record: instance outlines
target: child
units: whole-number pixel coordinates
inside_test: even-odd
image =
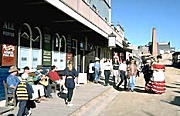
[[[17,99],[19,103],[19,108],[17,116],[19,116],[30,115],[31,113],[29,112],[30,108],[29,106],[28,108],[28,102],[32,97],[33,90],[31,86],[28,84],[27,84],[25,80],[22,80],[22,82],[21,80],[17,86],[16,93]]]

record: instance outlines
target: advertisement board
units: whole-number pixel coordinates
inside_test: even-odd
[[[16,46],[6,44],[2,44],[2,66],[7,66],[16,65]]]

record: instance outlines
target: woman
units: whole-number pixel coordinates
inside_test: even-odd
[[[129,74],[130,78],[129,80],[130,90],[133,92],[134,91],[136,78],[137,72],[137,68],[136,61],[134,60],[132,60],[129,66]]]
[[[157,58],[157,62],[156,62],[152,65],[153,75],[152,79],[150,80],[145,89],[146,89],[146,91],[152,92],[158,94],[166,93],[165,92],[165,74],[164,76],[165,66],[161,63],[162,57],[163,56],[158,55]]]
[[[71,106],[74,105],[70,103],[72,99],[73,93],[73,91],[75,87],[75,81],[74,80],[76,76],[77,78],[78,74],[78,73],[73,66],[72,61],[69,61],[68,64],[67,68],[63,71],[63,75],[67,76],[65,78],[65,85],[68,91],[67,93],[67,97],[65,101],[65,103],[68,105],[66,106]]]

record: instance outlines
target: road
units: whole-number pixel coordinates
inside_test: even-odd
[[[136,88],[135,92],[131,92],[119,91],[119,94],[104,108],[102,110],[98,115],[103,116],[180,116],[180,69],[178,69],[171,67],[166,67],[166,73],[165,71],[166,79],[166,93],[161,95],[155,94],[149,94],[144,92],[144,82],[143,75],[140,76],[142,77],[138,77],[136,83]]]

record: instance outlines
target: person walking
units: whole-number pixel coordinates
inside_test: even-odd
[[[19,109],[17,115],[18,116],[30,116],[31,114],[30,106],[29,103],[34,101],[29,100],[33,97],[32,96],[33,91],[32,86],[31,86],[27,83],[25,79],[22,79],[17,86],[16,91],[16,96],[19,103]]]
[[[94,63],[91,59],[90,61],[89,66],[89,76],[88,74],[89,79],[87,80],[92,81],[94,80],[94,74],[95,68],[94,67]]]
[[[149,59],[148,58],[145,62],[144,67],[143,65],[142,71],[144,75],[145,83],[145,87],[146,87],[152,77],[153,72],[151,68],[151,60]]]
[[[95,61],[94,65],[95,71],[95,77],[94,82],[97,83],[98,83],[98,82],[100,79],[100,59],[96,57],[95,56]]]
[[[113,75],[114,85],[116,86],[120,79],[119,76],[119,61],[117,59],[113,59]]]
[[[109,84],[109,79],[111,72],[111,68],[112,66],[109,60],[107,59],[105,59],[104,64],[104,72],[105,78],[105,82],[104,86],[108,86]]]
[[[129,78],[130,90],[133,92],[134,91],[136,78],[137,72],[137,68],[136,61],[135,60],[131,60],[129,67],[129,72],[130,80]]]
[[[65,85],[68,91],[67,94],[67,98],[65,100],[65,104],[66,102],[67,106],[71,106],[74,105],[70,103],[72,99],[73,93],[73,91],[75,87],[75,80],[74,82],[75,79],[78,75],[78,73],[73,66],[73,65],[72,61],[69,61],[67,65],[67,69],[66,67],[64,71],[63,70],[63,75],[65,75]]]
[[[121,80],[117,86],[117,89],[119,89],[119,87],[123,82],[124,80],[124,90],[128,89],[126,88],[127,86],[127,75],[126,77],[127,69],[127,65],[125,60],[120,64],[119,68],[120,72],[120,76]]]

